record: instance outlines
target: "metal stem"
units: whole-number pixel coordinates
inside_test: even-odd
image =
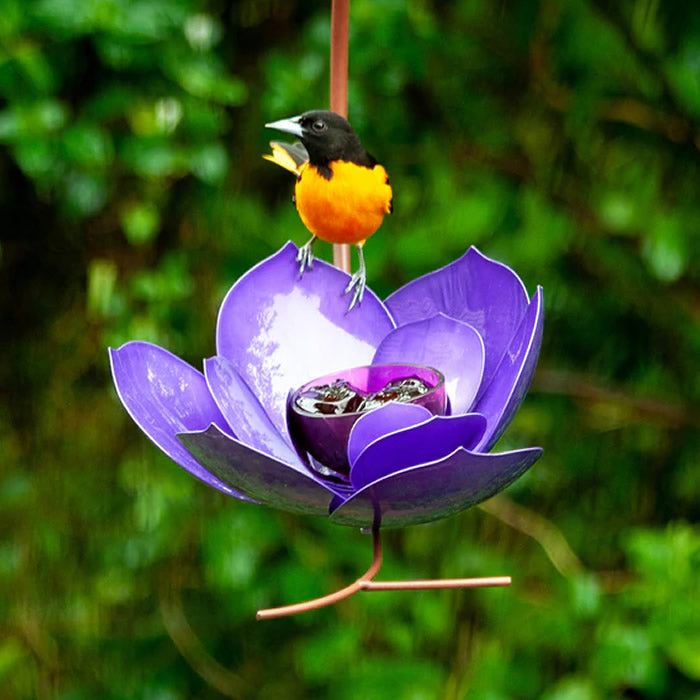
[[[447,589],[493,587],[508,586],[513,582],[509,576],[493,577],[450,579],[398,581],[361,581],[361,589],[367,591],[425,590],[432,589]]]
[[[371,565],[365,573],[353,583],[339,590],[325,596],[300,603],[280,607],[259,610],[256,616],[258,620],[270,619],[294,615],[332,605],[361,591],[381,591],[472,588],[507,586],[511,584],[511,576],[496,577],[401,581],[373,581],[374,577],[378,574],[382,563],[382,549],[379,528],[375,526],[372,530],[373,542],[373,560]]]
[[[257,620],[271,619],[298,614],[330,605],[353,595],[362,589],[362,584],[368,582],[376,576],[381,566],[382,558],[381,540],[378,528],[374,528],[372,532],[373,538],[373,560],[371,565],[364,575],[351,584],[335,592],[322,597],[296,604],[281,607],[259,610],[256,615]]]
[[[330,97],[330,109],[347,119],[348,113],[348,39],[349,17],[349,0],[332,0],[331,13],[330,77],[329,93]],[[346,244],[333,244],[333,261],[334,265],[347,273],[351,273],[351,263],[350,246]]]
[[[330,109],[346,118],[348,114],[348,42],[349,20],[349,0],[332,0],[331,15],[330,75]]]

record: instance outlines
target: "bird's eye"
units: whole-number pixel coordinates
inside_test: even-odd
[[[325,130],[326,129],[326,125],[324,121],[320,119],[315,120],[312,125],[312,130],[317,133],[319,133]]]

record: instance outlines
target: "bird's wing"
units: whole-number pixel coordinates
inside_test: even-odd
[[[263,155],[263,158],[270,161],[291,172],[299,176],[301,166],[309,160],[308,152],[301,142],[296,142],[292,144],[272,141],[270,145],[272,153]]]

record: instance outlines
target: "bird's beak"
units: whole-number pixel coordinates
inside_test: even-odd
[[[289,133],[300,138],[302,137],[302,128],[299,122],[300,117],[298,116],[288,118],[265,124],[265,127],[275,129],[287,133]]]

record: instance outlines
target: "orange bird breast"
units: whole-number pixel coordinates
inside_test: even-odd
[[[324,177],[315,166],[308,164],[303,165],[295,187],[295,199],[298,212],[305,226],[316,236],[330,243],[360,244],[378,229],[386,213],[390,213],[392,208],[392,191],[386,170],[378,164],[371,168],[344,161],[334,161],[329,164],[332,174],[330,178]]]

